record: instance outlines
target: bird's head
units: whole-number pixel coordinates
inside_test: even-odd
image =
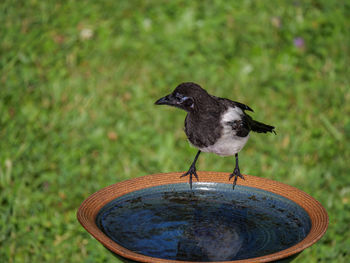
[[[167,105],[176,107],[184,110],[188,112],[191,112],[195,110],[200,102],[201,98],[209,97],[208,93],[202,88],[198,84],[190,82],[185,82],[178,85],[172,93],[166,96],[161,98],[154,103],[157,105]]]

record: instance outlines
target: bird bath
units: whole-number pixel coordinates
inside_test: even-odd
[[[78,219],[85,229],[114,254],[126,262],[272,262],[287,262],[320,239],[325,232],[328,225],[328,217],[324,208],[312,197],[293,187],[271,180],[247,175],[245,181],[241,180],[233,192],[231,183],[227,182],[227,173],[199,172],[200,183],[194,183],[191,191],[184,178],[179,179],[180,173],[174,173],[150,175],[115,184],[98,191],[83,202],[78,211]]]

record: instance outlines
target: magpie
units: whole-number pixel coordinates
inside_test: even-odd
[[[198,176],[196,170],[196,162],[201,152],[210,152],[222,156],[235,156],[235,167],[233,171],[229,176],[230,181],[234,176],[233,190],[239,177],[243,179],[245,177],[241,174],[238,162],[238,154],[248,141],[251,131],[259,133],[263,133],[272,132],[276,134],[274,126],[269,125],[253,120],[245,111],[253,111],[250,107],[242,103],[211,95],[198,84],[191,82],[186,82],[178,85],[172,93],[166,96],[161,98],[154,103],[157,105],[167,105],[179,108],[187,112],[184,125],[184,130],[190,143],[199,150],[198,151],[188,171],[180,177],[189,176],[189,182],[191,190],[192,188],[192,179],[193,175],[198,181]]]

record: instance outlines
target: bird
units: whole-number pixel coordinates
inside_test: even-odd
[[[220,156],[235,156],[235,166],[233,171],[229,176],[230,181],[234,176],[233,185],[234,190],[238,177],[244,179],[239,167],[238,154],[246,144],[250,136],[251,131],[258,133],[266,133],[268,132],[276,134],[275,127],[255,120],[245,112],[248,111],[254,112],[250,107],[242,103],[225,98],[217,97],[210,94],[198,84],[191,82],[185,82],[178,85],[170,94],[159,99],[154,103],[157,105],[166,105],[178,108],[186,111],[187,113],[184,124],[184,130],[190,144],[198,149],[197,153],[187,172],[183,173],[180,177],[189,176],[189,182],[191,190],[192,188],[192,181],[193,175],[199,181],[196,167],[196,163],[201,152],[213,153]]]

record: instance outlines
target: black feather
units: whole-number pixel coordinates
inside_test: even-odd
[[[230,100],[231,99],[222,98],[211,95],[209,95],[213,98],[218,101],[222,104],[226,106],[226,107],[229,106],[234,107],[238,107],[244,111],[246,110],[254,112],[252,108],[251,108],[247,105],[239,102]]]
[[[250,126],[250,121],[249,116],[244,114],[244,115],[241,116],[242,119],[229,122],[226,122],[233,128],[231,129],[236,131],[236,136],[242,137],[246,137],[249,133],[251,129]]]
[[[252,110],[249,106],[239,102],[233,101],[236,105],[238,107],[242,109],[242,110],[246,110],[254,112],[253,109]]]
[[[275,129],[274,131],[275,127],[270,125],[269,125],[256,121],[251,118],[250,119],[250,127],[252,131],[259,133],[265,133],[270,132],[276,134]]]

